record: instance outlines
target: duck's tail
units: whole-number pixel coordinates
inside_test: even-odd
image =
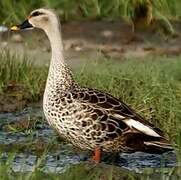
[[[172,151],[173,150],[173,146],[172,145],[165,137],[160,134],[160,137],[155,137],[143,134],[144,133],[126,133],[123,139],[124,139],[124,144],[126,148],[125,151],[131,152],[140,151],[149,153],[154,154],[161,154],[168,151]]]
[[[172,151],[173,150],[173,146],[169,143],[169,141],[162,137],[158,138],[160,139],[149,141],[144,141],[143,144],[144,142],[145,151],[151,153],[159,153],[157,154],[163,153],[168,151]]]

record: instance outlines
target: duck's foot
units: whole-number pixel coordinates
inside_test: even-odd
[[[97,163],[100,163],[101,161],[101,150],[98,146],[97,148],[95,148],[93,157],[92,158],[93,161]]]

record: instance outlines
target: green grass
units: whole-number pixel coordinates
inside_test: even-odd
[[[6,89],[9,84],[15,84],[22,85],[22,86],[27,92],[29,100],[32,101],[38,100],[41,98],[43,91],[46,79],[47,73],[47,68],[43,67],[38,67],[38,68],[34,66],[28,61],[26,57],[21,58],[7,51],[1,51],[0,56],[0,64],[1,62],[0,70],[0,93],[6,93]]]
[[[100,62],[85,65],[84,67],[74,72],[76,80],[83,86],[85,86],[100,89],[108,92],[121,99],[128,104],[133,107],[136,111],[162,129],[171,141],[175,145],[179,162],[181,162],[181,102],[181,57],[150,57],[146,59],[124,59],[119,62],[109,59],[104,59]],[[0,88],[2,93],[6,93],[6,87],[8,84],[13,82],[19,84],[23,84],[31,95],[33,101],[41,98],[42,96],[42,87],[44,87],[47,73],[47,68],[43,67],[36,67],[32,64],[28,62],[26,58],[22,59],[5,52],[0,54]],[[11,179],[15,176],[20,179],[38,179],[41,177],[46,177],[50,179],[57,179],[57,176],[50,174],[44,174],[37,169],[32,174],[26,175],[22,175],[10,173],[10,164],[12,157],[9,161],[4,164],[0,164],[0,175],[1,179],[8,177]],[[66,173],[61,176],[64,179],[75,176],[85,177],[87,174],[83,171],[75,169],[71,169],[68,174]],[[95,178],[94,173],[89,176]],[[100,173],[96,171],[98,178]],[[95,172],[90,170],[91,171],[88,173]]]
[[[133,14],[133,10],[136,3],[143,2],[147,0],[111,0],[113,1],[107,0],[88,0],[90,1],[82,0],[60,0],[62,1],[54,0],[33,0],[29,1],[23,0],[16,1],[12,0],[7,0],[5,1],[0,1],[1,12],[0,13],[0,23],[16,23],[17,21],[21,21],[28,15],[31,10],[41,7],[47,7],[56,9],[58,13],[61,17],[62,21],[66,21],[78,19],[93,18],[103,18],[105,17],[109,19],[113,19],[117,17],[121,17],[130,18]],[[170,18],[179,19],[181,16],[181,12],[180,10],[181,6],[181,2],[177,0],[153,0],[154,14],[155,17],[164,18]]]

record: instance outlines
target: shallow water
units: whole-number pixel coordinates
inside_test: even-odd
[[[16,172],[25,172],[32,171],[35,166],[39,165],[44,172],[62,172],[66,170],[66,168],[73,164],[76,164],[89,159],[91,153],[79,152],[70,144],[65,143],[57,141],[56,135],[46,122],[41,120],[41,123],[37,123],[35,128],[30,133],[26,131],[8,131],[4,128],[10,123],[18,121],[28,116],[37,116],[37,118],[42,118],[43,116],[42,110],[37,108],[28,108],[23,111],[16,113],[0,113],[0,148],[2,147],[0,158],[0,162],[6,162],[9,157],[9,153],[16,151],[16,152],[12,161],[12,170]],[[138,172],[142,172],[143,169],[149,167],[153,168],[168,167],[173,167],[178,166],[176,159],[176,155],[174,151],[166,153],[162,155],[149,154],[140,152],[130,154],[124,153],[120,153],[113,161],[108,158],[103,158],[103,162],[126,168],[131,170],[135,170]],[[36,148],[41,148],[42,144],[37,144],[33,147],[31,145],[39,139],[45,143],[49,149],[45,148],[41,154],[36,152]],[[16,150],[12,149],[16,145]],[[53,140],[54,147],[51,145]],[[25,144],[27,146],[22,146]]]

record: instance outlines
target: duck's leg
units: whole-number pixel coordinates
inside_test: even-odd
[[[98,147],[96,147],[94,151],[94,156],[93,154],[92,160],[97,163],[99,163],[101,160],[101,149]]]

